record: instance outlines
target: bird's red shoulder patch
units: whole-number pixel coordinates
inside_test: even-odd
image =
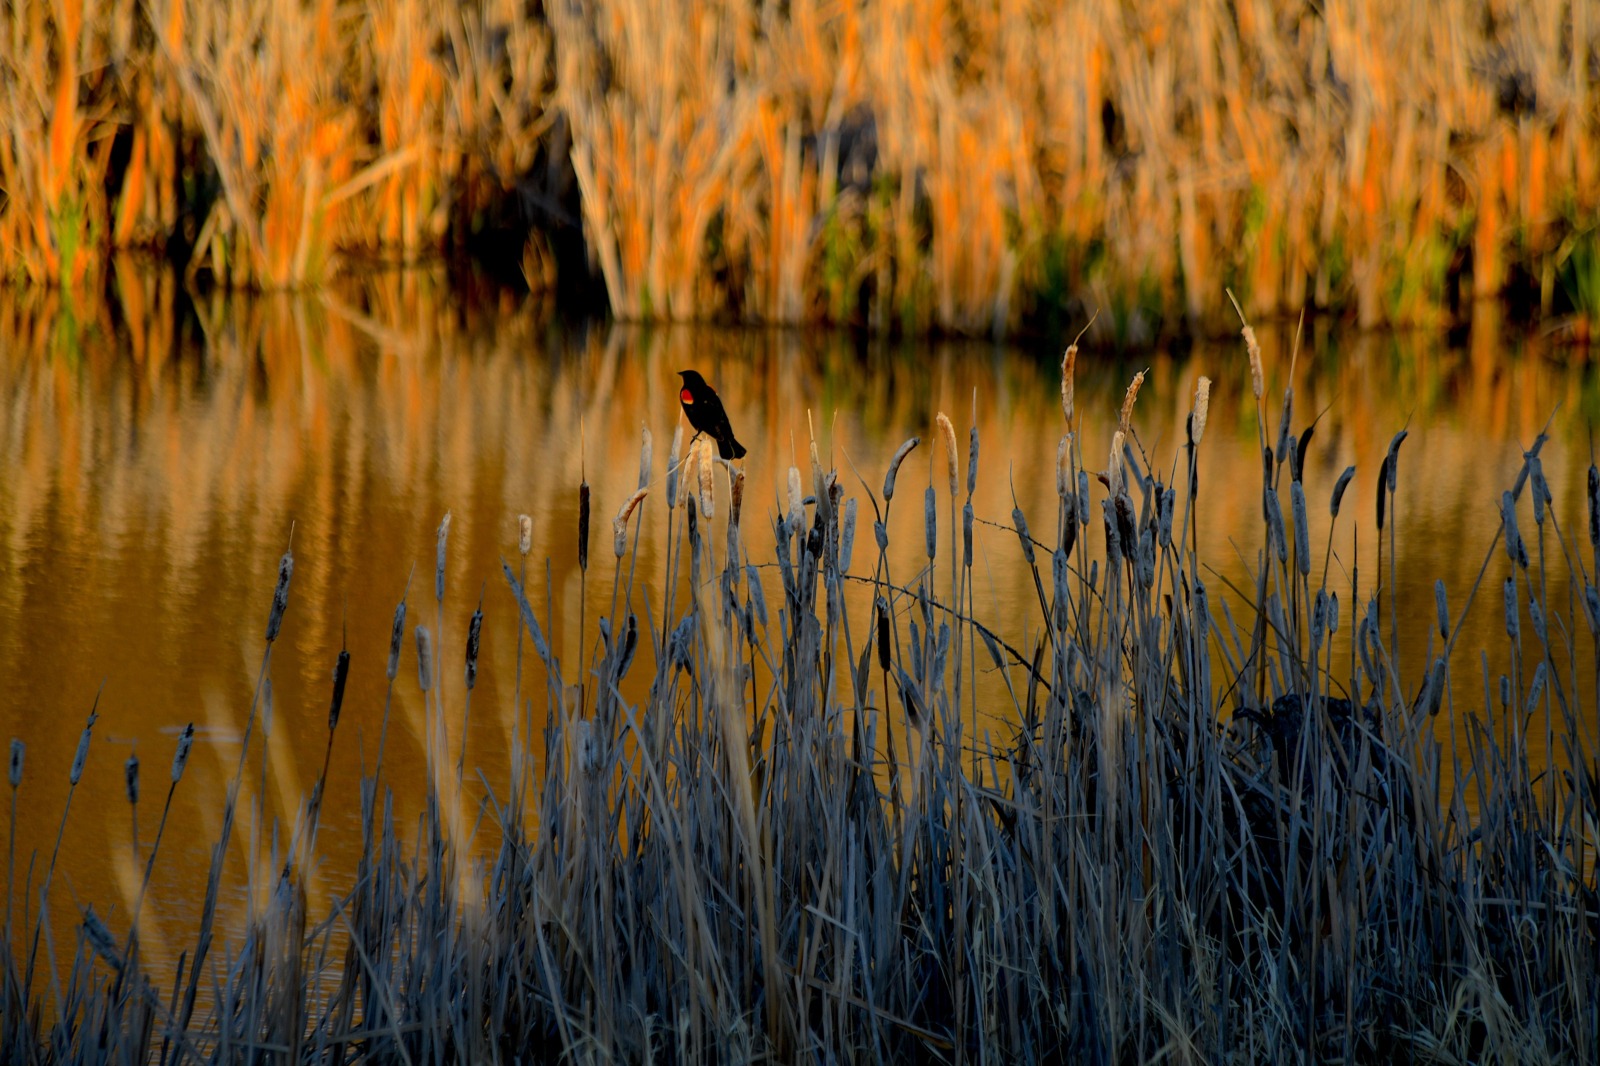
[[[680,398],[683,403],[692,404],[694,400],[692,393],[687,387],[680,389]]]

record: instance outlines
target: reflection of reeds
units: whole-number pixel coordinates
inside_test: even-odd
[[[1221,324],[1225,284],[1252,316],[1309,306],[1350,310],[1363,324],[1436,322],[1452,307],[1520,285],[1547,311],[1571,308],[1585,337],[1594,322],[1600,177],[1589,57],[1600,42],[1600,20],[1546,1],[1504,12],[1485,0],[1452,0],[1444,14],[1422,4],[1248,5],[1014,5],[993,0],[749,3],[619,0],[529,9],[513,0],[477,0],[460,8],[405,0],[296,0],[290,4],[43,0],[0,13],[0,272],[48,282],[92,280],[110,248],[195,242],[192,265],[227,284],[262,287],[314,285],[346,254],[415,259],[529,214],[571,226],[566,190],[573,187],[590,257],[605,286],[614,313],[626,319],[688,319],[723,313],[769,323],[816,319],[981,333],[1054,320],[1076,300],[1107,308],[1098,335],[1136,340],[1172,320]],[[533,233],[521,258],[531,285],[551,287],[557,243]],[[1454,31],[1419,53],[1443,18]]]
[[[1117,422],[1105,493],[1093,508],[1070,445],[1053,503],[1064,527],[1055,547],[1033,540],[1020,501],[1004,534],[1039,609],[1023,648],[973,599],[971,555],[937,536],[933,480],[909,578],[890,572],[890,502],[916,474],[896,452],[880,493],[859,481],[879,523],[877,567],[850,574],[847,489],[814,451],[811,498],[791,466],[789,512],[773,514],[776,561],[740,572],[740,560],[764,555],[730,532],[728,567],[718,576],[707,444],[692,449],[681,505],[650,513],[628,463],[617,463],[613,607],[570,667],[551,655],[528,591],[503,560],[504,591],[479,603],[523,619],[551,710],[541,746],[528,735],[512,766],[543,756],[531,796],[512,783],[472,849],[453,801],[431,795],[413,840],[397,829],[375,769],[363,779],[361,871],[320,926],[307,911],[321,776],[283,864],[259,868],[247,897],[261,902],[227,956],[248,964],[205,966],[219,909],[219,871],[252,737],[246,724],[185,994],[170,1003],[91,911],[70,954],[49,941],[68,978],[56,990],[21,966],[8,931],[3,1043],[10,1059],[106,1054],[143,1062],[160,1041],[203,1059],[238,1047],[361,1048],[370,1059],[507,1061],[532,1047],[615,1060],[791,1059],[803,1047],[840,1059],[918,1060],[960,1046],[977,1058],[1156,1058],[1180,1042],[1197,1058],[1365,1060],[1393,1054],[1502,1061],[1582,1060],[1595,1035],[1600,737],[1582,709],[1600,678],[1600,628],[1546,589],[1546,566],[1592,589],[1576,543],[1544,535],[1556,509],[1536,443],[1522,459],[1483,568],[1505,576],[1506,642],[1525,651],[1499,685],[1504,713],[1485,720],[1449,670],[1477,585],[1453,620],[1439,599],[1441,650],[1410,684],[1375,599],[1353,603],[1341,628],[1337,587],[1313,586],[1303,461],[1288,462],[1295,556],[1282,529],[1282,465],[1267,462],[1250,533],[1268,546],[1239,604],[1256,624],[1238,627],[1187,532],[1211,520],[1208,498],[1148,460],[1131,395],[1092,406]],[[984,733],[965,734],[961,654],[982,647],[1006,694]],[[436,669],[433,636],[415,627],[419,687],[437,711],[457,683]],[[677,601],[634,583],[632,566],[658,537],[677,553],[664,576]],[[1377,474],[1392,536],[1405,490],[1395,439]],[[291,557],[283,556],[257,688],[290,608]],[[1466,722],[1465,754],[1447,758],[1431,724],[1435,714]],[[936,418],[955,509],[954,425]],[[1355,628],[1359,659],[1335,662],[1333,636]],[[570,697],[574,676],[594,685],[592,705]],[[50,916],[36,912],[23,936],[37,944]],[[942,565],[953,572],[949,601],[930,577]],[[1237,372],[1228,407],[1254,401]],[[782,587],[769,626],[761,586]],[[980,486],[972,436],[967,503]],[[87,729],[70,776],[75,788],[85,763]],[[196,1003],[202,969],[217,998]],[[651,1034],[679,1025],[670,1048]]]

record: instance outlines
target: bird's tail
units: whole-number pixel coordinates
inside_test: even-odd
[[[730,434],[718,439],[719,456],[725,460],[734,460],[743,458],[746,454],[746,449]]]

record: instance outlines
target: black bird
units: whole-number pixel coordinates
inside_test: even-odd
[[[747,451],[735,438],[722,404],[716,392],[696,370],[679,371],[683,381],[679,396],[683,410],[690,424],[697,432],[709,435],[717,444],[720,457],[726,461],[743,458]]]

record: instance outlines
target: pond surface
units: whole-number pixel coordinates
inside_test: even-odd
[[[151,889],[147,950],[157,958],[189,943],[255,683],[278,560],[292,536],[296,564],[288,612],[272,656],[264,771],[253,754],[241,802],[267,818],[235,836],[235,868],[286,833],[324,762],[331,671],[342,646],[351,653],[348,693],[332,754],[322,836],[325,881],[339,884],[358,843],[358,776],[374,761],[384,710],[390,620],[410,578],[411,620],[437,628],[453,747],[466,712],[461,667],[469,617],[483,597],[482,660],[467,727],[468,801],[505,787],[518,663],[517,623],[499,560],[518,562],[518,513],[533,519],[528,588],[560,658],[575,664],[613,600],[610,518],[638,485],[642,430],[653,434],[652,497],[645,503],[634,609],[659,625],[666,564],[662,477],[678,413],[678,369],[695,366],[717,387],[748,455],[744,530],[751,563],[768,564],[790,464],[807,469],[809,436],[870,515],[860,480],[879,492],[889,455],[911,434],[925,439],[903,469],[889,528],[895,574],[912,576],[925,562],[921,495],[931,481],[939,490],[939,587],[950,587],[944,458],[931,443],[936,412],[948,412],[964,447],[975,410],[982,437],[977,516],[1006,524],[1014,496],[1041,537],[1054,535],[1056,447],[1063,431],[1057,349],[967,342],[880,342],[827,333],[561,325],[543,308],[461,297],[424,275],[382,275],[320,297],[202,298],[192,308],[172,278],[124,271],[107,306],[65,308],[56,295],[0,291],[0,735],[27,742],[26,775],[16,798],[16,908],[31,860],[35,887],[55,842],[82,723],[99,696],[94,742],[66,824],[51,905],[60,938],[84,905],[125,914],[160,819],[177,733],[194,721],[198,743],[172,805]],[[1321,412],[1305,465],[1313,546],[1332,545],[1331,582],[1347,590],[1357,558],[1362,601],[1375,578],[1374,481],[1391,437],[1402,428],[1395,569],[1405,674],[1418,679],[1435,629],[1434,581],[1441,578],[1458,613],[1497,535],[1496,501],[1547,422],[1544,462],[1561,536],[1590,559],[1583,488],[1600,396],[1595,373],[1560,348],[1502,330],[1487,306],[1462,344],[1434,334],[1366,335],[1329,322],[1308,326],[1294,370],[1296,431]],[[1129,377],[1148,369],[1132,422],[1159,470],[1171,470],[1199,374],[1216,381],[1200,461],[1199,557],[1224,581],[1247,587],[1263,546],[1257,416],[1243,344],[1080,357],[1076,393],[1088,466],[1101,469]],[[1018,648],[1032,648],[1041,622],[1034,586],[1010,531],[979,527],[975,614]],[[1496,552],[1452,661],[1456,721],[1483,708],[1481,647],[1495,676],[1506,667],[1500,589],[1508,563]],[[392,706],[384,761],[402,825],[421,805],[423,707],[409,635]],[[1271,440],[1289,375],[1293,328],[1262,328]],[[1545,533],[1551,605],[1569,629],[1568,568],[1551,525]],[[595,503],[588,580],[576,560],[578,485],[587,478]],[[433,604],[435,529],[451,513],[444,608]],[[1329,542],[1328,492],[1348,463],[1358,469]],[[992,674],[980,684],[996,710],[982,726],[1003,734],[1009,702]],[[140,805],[130,810],[122,765],[132,752],[143,762]],[[855,573],[870,571],[870,527],[857,536]]]

